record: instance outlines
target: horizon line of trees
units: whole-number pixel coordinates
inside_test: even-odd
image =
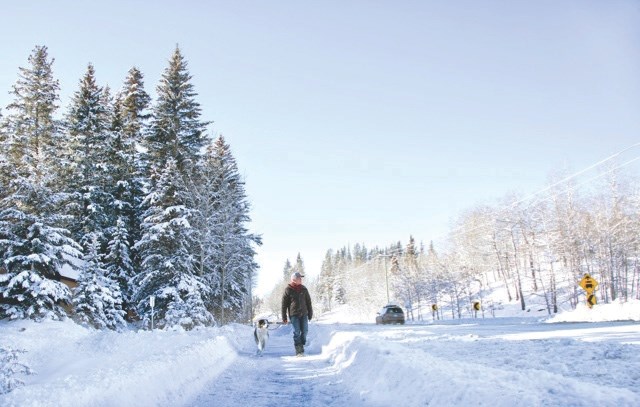
[[[255,246],[261,244],[261,237],[248,232],[250,204],[230,146],[221,135],[214,139],[205,133],[209,122],[203,120],[187,64],[177,45],[157,87],[157,98],[154,102],[144,89],[143,74],[135,67],[130,69],[121,89],[113,94],[109,86],[98,86],[93,65],[89,64],[63,118],[58,117],[60,85],[54,76],[47,46],[35,46],[12,89],[13,100],[0,115],[0,318],[25,319],[62,318],[70,313],[76,320],[96,328],[121,329],[130,320],[140,319],[147,324],[150,317],[150,297],[155,296],[155,319],[160,327],[181,326],[187,328],[251,319],[252,291],[256,278]],[[79,270],[78,285],[73,291],[60,281],[65,268]]]
[[[483,310],[494,310],[501,305],[485,303],[483,296],[498,284],[505,289],[505,302],[518,301],[523,312],[528,309],[527,298],[539,297],[549,315],[564,307],[573,309],[588,298],[578,284],[587,273],[600,284],[595,296],[598,302],[624,301],[640,298],[640,187],[637,178],[627,176],[617,168],[604,169],[600,176],[602,180],[592,192],[571,183],[559,186],[544,197],[527,202],[510,197],[505,198],[506,205],[500,207],[478,206],[461,215],[441,248],[436,249],[433,242],[418,247],[412,235],[406,246],[398,242],[387,247],[369,249],[360,244],[327,251],[318,276],[313,285],[318,311],[329,311],[337,305],[346,304],[367,314],[388,302],[394,302],[408,309],[409,318],[443,317],[446,311],[452,319],[473,314],[473,302],[483,302]]]

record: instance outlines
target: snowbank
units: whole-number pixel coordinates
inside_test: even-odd
[[[203,390],[202,386],[221,372],[237,357],[232,340],[234,327],[219,329],[212,328],[192,331],[129,331],[122,333],[90,330],[68,320],[61,322],[50,321],[39,323],[28,321],[0,322],[1,344],[25,350],[21,360],[36,372],[26,380],[28,385],[14,390],[0,398],[2,404],[6,406],[43,405],[71,406],[76,405],[104,405],[107,399],[109,405],[131,405],[132,400],[137,400],[138,405],[170,405]]]
[[[616,321],[640,321],[640,300],[631,300],[627,302],[615,301],[609,304],[598,304],[590,308],[585,304],[579,304],[574,311],[562,312],[549,318],[547,322],[553,323],[556,322],[593,322]]]

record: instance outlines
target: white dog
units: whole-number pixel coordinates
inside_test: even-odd
[[[255,341],[258,347],[257,354],[261,356],[266,346],[267,341],[269,336],[268,328],[269,324],[268,320],[264,319],[261,319],[257,321],[254,331],[254,335]]]

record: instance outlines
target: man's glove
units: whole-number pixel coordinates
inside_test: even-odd
[[[282,323],[286,325],[287,323],[288,325],[288,321],[285,317],[285,319],[283,319]]]
[[[309,322],[312,318],[312,314],[309,314],[308,317]]]

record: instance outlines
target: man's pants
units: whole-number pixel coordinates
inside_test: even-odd
[[[305,314],[304,316],[290,316],[290,321],[294,329],[293,333],[294,345],[297,346],[302,345],[306,345],[306,338],[308,331],[308,318]]]

